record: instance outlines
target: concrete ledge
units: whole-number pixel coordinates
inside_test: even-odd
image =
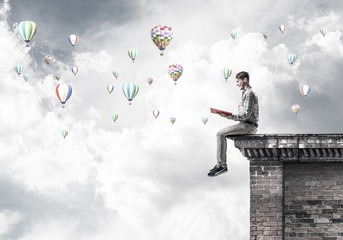
[[[248,158],[248,160],[271,160],[285,162],[325,162],[329,161],[336,162],[343,162],[343,134],[257,134],[255,135],[244,135],[230,136],[229,138],[234,140],[235,147],[239,149],[244,156]]]

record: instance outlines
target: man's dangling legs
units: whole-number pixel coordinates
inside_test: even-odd
[[[227,136],[233,135],[237,135],[250,134],[256,133],[257,129],[251,125],[250,125],[246,123],[238,123],[238,124],[221,129],[217,134],[217,166],[227,168],[227,156],[226,158],[227,152]]]

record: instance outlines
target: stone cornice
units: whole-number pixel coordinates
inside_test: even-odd
[[[248,160],[270,160],[288,162],[316,162],[339,161],[343,161],[343,134],[258,134],[254,135],[250,135],[230,136],[229,138],[234,140],[235,147],[239,149],[244,156],[248,158]]]

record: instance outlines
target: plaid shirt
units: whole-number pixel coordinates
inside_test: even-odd
[[[259,112],[258,97],[252,90],[250,86],[242,91],[242,102],[239,104],[238,109],[238,114],[232,115],[232,119],[236,121],[248,121],[257,123],[259,120]]]

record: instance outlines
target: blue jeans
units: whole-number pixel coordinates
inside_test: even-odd
[[[217,166],[223,167],[227,167],[227,161],[226,157],[227,149],[227,140],[226,138],[231,135],[236,135],[253,134],[257,132],[257,128],[250,124],[243,122],[241,122],[237,124],[232,126],[221,129],[217,134]]]

